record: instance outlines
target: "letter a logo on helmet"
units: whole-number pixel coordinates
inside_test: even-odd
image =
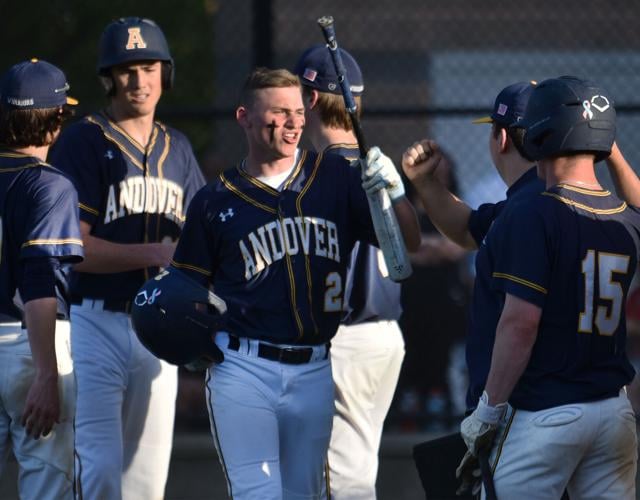
[[[141,31],[139,27],[130,27],[128,30],[128,38],[126,46],[126,50],[143,49],[147,48],[147,45],[142,36]]]

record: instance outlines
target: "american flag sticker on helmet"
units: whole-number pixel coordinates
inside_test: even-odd
[[[317,75],[317,71],[314,70],[309,68],[305,68],[303,75],[303,77],[307,80],[312,82],[316,80]]]

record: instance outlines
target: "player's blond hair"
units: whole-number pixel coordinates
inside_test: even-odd
[[[249,106],[253,104],[256,90],[268,88],[280,88],[295,87],[300,88],[301,84],[299,78],[286,69],[271,69],[263,67],[258,67],[252,71],[245,81],[240,96],[240,106]]]
[[[332,128],[339,128],[348,131],[353,129],[351,118],[347,112],[343,96],[321,91],[317,91],[318,97],[316,104],[316,108],[318,111],[322,122],[324,126]],[[362,106],[362,101],[361,96],[354,96],[357,109],[357,116],[360,118]],[[303,95],[307,98],[311,93],[313,89],[303,85]]]

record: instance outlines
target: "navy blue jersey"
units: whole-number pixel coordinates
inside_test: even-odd
[[[83,254],[78,218],[77,195],[70,180],[58,170],[36,158],[6,150],[0,150],[0,235],[1,239],[0,274],[0,321],[10,319],[21,320],[21,312],[14,302],[25,259],[56,258],[66,264],[81,261]],[[58,298],[58,312],[60,317],[68,317],[69,302],[66,296],[64,268],[56,274],[56,291]]]
[[[475,263],[476,271],[466,347],[466,355],[469,374],[469,387],[467,395],[467,407],[474,408],[483,392],[489,372],[496,330],[504,303],[504,295],[492,290],[492,276],[495,264],[490,257],[491,253],[487,247],[485,237],[489,234],[496,234],[499,239],[499,220],[504,209],[512,205],[527,203],[544,190],[545,185],[537,176],[537,168],[533,167],[518,179],[507,191],[507,199],[497,204],[484,204],[471,213],[468,227],[478,245]]]
[[[488,203],[482,204],[476,209],[471,211],[468,223],[468,230],[479,248],[486,235],[494,221],[500,214],[507,202],[506,199],[496,203]],[[537,176],[537,168],[534,166],[522,175],[507,192],[507,196],[511,193],[516,192],[524,184],[533,183],[528,189],[539,192],[545,191],[545,183]]]
[[[52,152],[52,162],[71,176],[78,191],[80,207],[80,219],[92,226],[91,235],[112,242],[128,244],[176,241],[180,234],[186,208],[194,195],[205,183],[189,142],[182,133],[155,121],[148,147],[142,147],[103,113],[88,116],[65,129]],[[157,273],[157,268],[109,274],[73,273],[72,292],[74,301],[85,297],[97,299],[129,300],[146,280]]]
[[[487,237],[493,268],[491,286],[498,293],[511,294],[541,307],[542,313],[537,337],[528,366],[513,391],[510,400],[513,407],[533,411],[565,404],[589,401],[616,396],[621,388],[632,380],[634,372],[626,356],[625,302],[629,286],[636,269],[640,243],[640,213],[607,191],[596,191],[560,184],[538,195],[528,204],[508,207],[494,226],[500,225],[494,236],[492,230]]]
[[[186,223],[172,263],[204,284],[212,283],[216,293],[228,303],[229,331],[238,336],[262,339],[277,343],[314,345],[326,342],[335,334],[342,315],[347,264],[355,241],[377,242],[358,169],[349,168],[348,162],[338,155],[323,155],[301,150],[292,174],[280,192],[244,172],[240,166],[227,170],[217,179],[198,193],[189,207]]]
[[[401,299],[401,284],[395,282],[388,277],[388,272],[381,252],[377,247],[362,243],[356,242],[348,264],[344,303],[345,311],[342,324],[349,325],[382,320],[398,320],[402,314]],[[359,155],[358,145],[338,144],[328,147],[324,153],[338,154],[351,161],[358,159]]]

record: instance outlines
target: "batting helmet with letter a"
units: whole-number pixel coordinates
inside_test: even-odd
[[[111,22],[105,29],[102,34],[99,45],[98,68],[98,73],[107,93],[112,95],[113,85],[109,69],[114,66],[137,61],[162,61],[162,85],[164,90],[169,89],[173,86],[174,72],[174,62],[171,56],[166,38],[158,25],[150,19],[137,17],[126,17]]]
[[[227,308],[223,300],[176,268],[170,267],[143,285],[135,297],[131,313],[132,326],[142,344],[157,357],[175,365],[185,365],[204,359],[213,362],[221,362],[224,356],[213,341],[215,334],[223,325]]]
[[[525,129],[524,142],[525,154],[532,160],[536,161],[547,158],[580,153],[593,153],[598,162],[609,156],[616,132],[616,114],[613,100],[608,92],[593,82],[570,76],[561,77],[545,80],[535,87],[528,102],[523,119],[517,126]]]

